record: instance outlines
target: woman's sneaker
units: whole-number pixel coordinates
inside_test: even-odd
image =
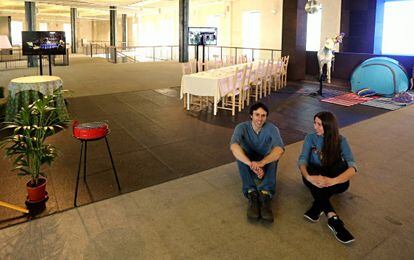
[[[337,239],[338,240],[343,243],[346,244],[355,241],[355,239],[349,231],[344,227],[344,223],[341,221],[337,215],[334,216],[328,219],[328,226],[332,231]]]
[[[304,217],[312,222],[318,222],[320,218],[320,217],[323,213],[323,212],[319,207],[315,205],[315,202],[310,209],[304,213]]]

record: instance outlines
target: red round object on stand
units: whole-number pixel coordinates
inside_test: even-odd
[[[85,140],[90,140],[99,139],[104,137],[108,134],[109,130],[108,124],[104,122],[92,122],[79,124],[79,122],[78,121],[74,121],[73,126],[73,136],[78,139]]]

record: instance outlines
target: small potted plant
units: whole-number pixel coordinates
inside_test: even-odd
[[[29,175],[31,179],[27,182],[28,196],[28,203],[34,203],[44,201],[47,194],[45,189],[46,185],[45,173],[41,167],[46,164],[50,165],[58,155],[55,147],[51,144],[46,143],[46,138],[54,134],[57,130],[62,129],[67,125],[68,120],[60,118],[54,105],[55,104],[54,95],[44,96],[28,106],[23,106],[12,122],[5,122],[5,127],[1,130],[7,130],[12,131],[11,135],[1,141],[1,147],[5,148],[6,157],[13,159],[13,170],[18,172],[18,175],[23,176]]]

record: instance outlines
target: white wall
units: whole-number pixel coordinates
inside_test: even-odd
[[[154,14],[142,15],[137,18],[138,30],[138,38],[137,45],[178,45],[178,10],[162,9]]]
[[[253,11],[259,11],[261,16],[260,41],[260,46],[245,46],[248,47],[281,49],[282,23],[282,0],[260,0],[256,1],[246,0],[240,0],[232,2],[232,46],[242,46],[243,42],[242,41],[242,17],[244,12]]]
[[[219,45],[224,46],[230,46],[232,37],[231,30],[231,16],[232,18],[231,9],[231,5],[224,3],[217,3],[206,6],[192,7],[190,3],[189,22],[189,27],[200,27],[211,26],[211,24],[208,24],[209,17],[213,17],[219,21],[218,28],[218,36],[217,40]]]
[[[80,42],[82,38],[83,40],[88,42],[92,40],[92,24],[91,20],[82,19],[78,19],[78,21],[76,25],[77,35],[77,41]]]
[[[322,5],[322,17],[321,40],[321,47],[323,46],[327,38],[332,38],[340,33],[340,28],[341,6],[341,0],[319,0]],[[339,50],[339,46],[337,45],[335,50]]]
[[[247,47],[264,48],[281,49],[282,19],[282,0],[236,0],[232,2],[218,2],[200,6],[190,3],[189,18],[189,26],[194,27],[208,26],[209,16],[215,16],[219,20],[218,41],[218,45],[231,46],[243,46],[242,37],[242,18],[243,12],[258,10],[261,14],[261,31],[260,44],[257,46],[244,46]],[[178,10],[172,11],[165,12],[161,11],[161,14],[147,15],[138,18],[139,29],[138,44],[147,44],[152,41],[157,40],[157,38],[154,34],[161,31],[160,24],[162,19],[171,19],[174,25],[174,32],[172,40],[172,44],[178,44]]]
[[[281,49],[282,35],[282,12],[283,0],[235,0],[228,2],[212,2],[203,6],[198,6],[190,1],[189,20],[189,26],[207,26],[208,16],[216,16],[219,21],[218,41],[218,45],[262,48]],[[162,8],[150,14],[134,17],[128,16],[127,23],[127,39],[130,45],[152,45],[167,44],[178,45],[178,5],[173,8]],[[340,22],[341,0],[320,0],[323,7],[322,16],[321,41],[321,47],[328,36],[332,37],[340,33]],[[109,20],[93,21],[79,18],[77,26],[77,37],[79,41],[83,38],[89,41],[102,41],[109,42]],[[243,46],[243,34],[242,21],[243,13],[250,11],[259,11],[261,15],[260,38],[258,46]],[[63,23],[70,22],[69,18],[62,17],[58,19],[47,18],[48,30],[63,30]],[[117,40],[122,41],[121,13],[118,13]],[[24,22],[24,17],[21,15],[12,16],[12,20],[19,20]],[[133,24],[138,24],[138,37],[133,30]],[[170,28],[165,35],[165,27]],[[37,19],[37,23],[46,21]],[[165,21],[170,21],[171,24],[166,25]],[[133,41],[136,37],[138,41]]]

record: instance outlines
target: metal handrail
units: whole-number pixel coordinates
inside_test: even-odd
[[[248,55],[250,60],[261,59],[268,59],[273,60],[277,57],[281,57],[281,49],[264,48],[235,46],[215,46],[211,45],[205,47],[207,51],[206,56],[207,61],[211,59],[211,54],[215,49],[219,49],[218,54],[222,60],[226,52],[235,58],[236,63],[241,50],[245,55],[247,50],[251,52]],[[128,45],[132,42],[126,42],[118,41],[116,46],[118,50],[136,50],[148,48],[152,48],[152,52],[149,51],[145,54],[145,58],[149,58],[154,61],[161,60],[174,60],[178,59],[178,45]],[[86,44],[80,42],[79,45],[85,48],[84,53],[93,57],[94,54],[101,54],[105,53],[105,48],[109,46],[109,41],[92,41]],[[189,45],[189,56],[195,59],[195,53],[193,50],[196,46]],[[157,55],[157,52],[161,52],[161,54]],[[168,50],[165,53],[164,50]],[[167,56],[164,54],[167,53]]]
[[[118,59],[118,57],[121,57],[127,60],[128,61],[136,63],[136,58],[127,55],[121,51],[119,51],[119,48],[114,46],[108,46],[106,47],[105,48],[105,52],[107,61],[114,63],[117,63]]]
[[[280,49],[264,48],[256,48],[248,47],[232,46],[225,46],[207,45],[207,47],[212,47],[229,48],[246,49],[260,50],[267,51],[281,51]]]
[[[176,60],[178,57],[178,45],[143,45],[139,46],[135,45],[130,46],[116,46],[118,54],[117,56],[127,57],[128,60],[136,62],[138,58],[122,53],[126,50],[136,50],[149,48],[153,51],[147,51],[144,55],[154,61]],[[218,46],[211,45],[205,46],[206,50],[206,60],[211,60],[211,56],[215,49],[219,49],[216,53],[222,60],[226,53],[235,58],[236,64],[241,50],[246,54],[246,50],[250,50],[250,58],[253,62],[258,56],[263,56],[263,52],[268,52],[266,56],[272,60],[275,58],[275,54],[281,54],[281,49],[263,48],[255,48],[236,46]],[[98,54],[107,54],[106,49],[108,46],[109,41],[95,41],[80,45],[84,48],[81,52],[91,57]],[[13,51],[18,54],[16,59],[12,60],[26,60],[26,57],[22,55],[21,48],[14,48]],[[189,45],[189,56],[195,59],[195,53],[192,49],[198,47]],[[6,55],[0,53],[0,61],[3,61]],[[117,43],[123,43],[122,41]]]
[[[152,50],[150,58],[152,58],[153,62],[154,62],[157,60],[165,61],[170,60],[174,60],[174,48],[178,48],[178,45],[154,45],[152,46],[128,46],[123,49],[127,50],[131,50],[135,51],[138,49],[146,49],[151,48]],[[170,53],[168,58],[164,57],[157,57],[156,53],[157,49],[169,49]]]
[[[216,48],[220,48],[220,58],[223,59],[224,52],[227,48],[232,52],[234,51],[235,62],[237,62],[238,56],[238,51],[243,50],[251,50],[251,60],[255,60],[257,53],[262,52],[269,52],[269,58],[274,61],[275,57],[275,54],[280,54],[277,56],[281,56],[281,49],[261,48],[254,48],[234,46],[205,46],[207,50],[206,60],[210,60],[210,50]],[[153,61],[160,60],[174,60],[174,57],[178,57],[178,55],[174,55],[174,52],[178,45],[155,45],[149,46],[143,45],[145,46],[136,46],[118,47],[116,48],[127,50],[135,50],[139,49],[152,48],[152,56],[150,55]],[[157,57],[156,54],[157,49],[161,49],[164,48],[170,48],[170,58],[161,57]],[[198,46],[189,46],[189,51],[191,48],[195,48]],[[193,57],[196,54],[194,53]]]
[[[22,51],[21,47],[18,47],[14,46],[11,51],[12,53],[13,54],[6,54],[4,53],[10,51],[11,50],[4,50],[0,51],[0,62],[9,61],[17,61],[24,60],[27,58],[22,55]],[[17,52],[17,56],[16,54]]]
[[[0,52],[0,70],[4,71],[5,70],[16,69],[29,68],[28,60],[27,56],[23,55],[22,47],[18,47],[14,46],[12,50],[12,54],[5,54],[2,52]],[[69,49],[67,49],[67,54],[65,55],[52,55],[52,60],[51,60],[53,65],[69,65]],[[44,67],[48,64],[48,57],[45,55],[43,55],[42,59]],[[56,62],[56,57],[59,57],[57,56],[62,56],[62,58],[61,62]],[[35,67],[39,67],[38,63]],[[38,59],[37,55],[35,59]]]
[[[117,48],[115,48],[115,49],[117,56],[120,56],[127,59],[128,60],[135,63],[136,62],[136,58],[134,57],[129,56],[124,53],[121,51],[117,50]]]
[[[273,60],[274,60],[274,53],[280,53],[280,57],[282,52],[280,49],[262,48],[238,47],[240,46],[217,46],[209,45],[211,46],[206,46],[207,48],[207,56],[209,61],[210,55],[210,48],[219,48],[220,50],[220,58],[223,59],[223,49],[234,49],[235,53],[234,58],[235,56],[235,63],[237,63],[238,55],[237,51],[240,50],[250,50],[251,52],[251,60],[254,61],[255,59],[255,52],[260,51],[270,51],[270,59]]]

